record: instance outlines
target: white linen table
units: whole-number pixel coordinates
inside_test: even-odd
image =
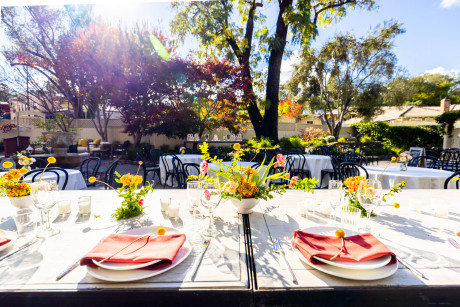
[[[395,275],[382,279],[367,281],[351,280],[335,277],[319,271],[302,262],[290,247],[295,230],[320,225],[328,226],[336,225],[337,229],[350,227],[333,221],[320,214],[310,212],[305,218],[298,215],[297,204],[306,197],[313,197],[319,201],[328,201],[330,196],[327,190],[316,190],[313,196],[308,196],[300,191],[288,191],[283,195],[276,195],[272,200],[260,203],[249,217],[252,233],[258,290],[255,294],[256,306],[265,300],[269,295],[271,305],[296,305],[312,297],[320,301],[321,305],[332,306],[336,303],[345,301],[347,306],[364,306],[375,305],[376,297],[385,298],[382,306],[424,305],[411,300],[419,299],[428,304],[432,298],[429,294],[444,289],[443,294],[437,296],[438,303],[443,299],[451,301],[456,300],[460,289],[460,253],[446,239],[455,236],[454,232],[460,221],[460,208],[459,204],[460,190],[406,190],[387,200],[389,205],[378,207],[376,220],[372,224],[373,231],[394,243],[392,249],[425,275],[429,279],[422,279],[400,264]],[[271,238],[280,238],[287,259],[299,283],[293,284],[281,260],[273,250]],[[430,210],[430,197],[440,198],[449,208],[449,219],[434,217]],[[422,203],[422,212],[418,213],[408,210],[409,204],[412,198],[420,199]],[[402,205],[396,210],[391,204],[396,201]]]
[[[194,154],[182,154],[184,155],[178,154],[180,155],[176,155],[181,161],[183,163],[193,163],[200,164],[202,155]],[[160,159],[160,173],[161,181],[163,184],[166,178],[166,167],[162,161],[164,160]],[[169,155],[163,158],[165,159],[165,160],[168,164],[168,168],[172,170],[172,160],[173,156]],[[166,183],[168,186],[172,186],[173,182],[171,176]]]
[[[301,156],[306,159],[305,160],[305,164],[304,168],[310,170],[312,178],[321,179],[321,170],[326,169],[332,169],[333,167],[331,162],[331,158],[329,156],[321,155],[310,155],[302,154]],[[297,168],[300,166],[300,159],[299,155],[293,155],[294,161],[294,167]],[[319,186],[319,181],[318,184]]]
[[[168,301],[172,306],[185,304],[177,302],[182,298],[197,296],[199,291],[204,298],[195,297],[198,301],[217,300],[216,296],[208,296],[209,290],[236,292],[243,297],[236,300],[247,299],[244,295],[249,289],[245,252],[245,243],[241,218],[231,203],[222,203],[215,211],[215,222],[219,235],[213,239],[203,259],[194,281],[191,280],[193,267],[202,250],[203,238],[198,234],[209,222],[208,218],[199,218],[194,223],[183,217],[177,221],[171,220],[160,211],[159,196],[168,192],[172,197],[173,202],[187,203],[186,190],[156,190],[146,197],[144,214],[138,220],[114,221],[109,217],[122,202],[115,191],[87,190],[85,191],[59,191],[59,200],[72,200],[72,213],[65,218],[59,217],[56,206],[51,209],[50,219],[54,228],[60,229],[60,234],[49,238],[0,262],[0,295],[3,307],[4,298],[19,292],[24,293],[24,300],[37,302],[40,296],[52,295],[53,292],[59,292],[60,299],[66,299],[72,304],[72,294],[84,294],[83,300],[94,299],[86,306],[93,306],[99,295],[100,306],[107,306],[109,301],[117,305],[117,300],[125,301],[127,295],[136,297],[136,302],[152,300]],[[103,238],[110,234],[130,229],[160,225],[184,230],[193,248],[191,254],[178,266],[160,275],[133,282],[115,283],[97,279],[88,274],[86,267],[79,266],[60,280],[56,282],[57,275],[86,253]],[[14,220],[8,217],[14,214],[14,209],[6,197],[0,200],[0,228],[15,231]],[[88,195],[92,198],[92,214],[85,217],[78,215],[78,205],[76,198]],[[0,253],[0,257],[13,250],[9,248]],[[54,304],[55,300],[49,299],[50,305]]]
[[[370,180],[379,178],[384,189],[388,189],[400,182],[405,181],[406,183],[406,189],[443,189],[445,180],[454,173],[442,170],[417,167],[408,167],[406,171],[401,171],[399,166],[391,165],[382,173],[386,166],[364,166],[368,172]],[[449,188],[455,188],[454,184],[450,183]]]
[[[68,174],[68,180],[66,190],[79,190],[86,189],[87,187],[85,180],[82,174],[79,170],[71,169],[65,169]],[[57,179],[57,176],[53,173],[48,172],[43,175],[42,180],[50,180]],[[60,176],[60,181],[59,186],[61,190],[64,182],[64,173],[59,171],[58,172]],[[31,182],[33,177],[32,175],[25,178],[25,182]],[[0,177],[1,176],[6,173],[4,172],[0,173]],[[36,182],[40,176],[41,175],[37,175]]]

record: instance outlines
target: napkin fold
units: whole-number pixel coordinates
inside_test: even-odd
[[[154,270],[169,265],[173,262],[183,244],[186,238],[185,234],[170,235],[158,236],[154,235],[140,239],[122,251],[104,262],[126,263],[137,264],[150,262],[156,260],[162,260],[152,265],[143,268],[141,269]],[[98,261],[102,260],[118,251],[132,242],[141,236],[117,234],[111,234],[97,245],[80,260],[80,265],[96,266],[92,261],[93,259]]]
[[[2,238],[0,238],[0,246],[2,246],[10,242],[11,240],[11,239],[4,237]]]
[[[395,263],[397,260],[395,254],[390,250],[381,242],[370,233],[365,233],[359,235],[349,236],[344,238],[344,249],[335,260],[354,262],[361,262],[381,257],[388,254],[392,256],[390,263]],[[312,256],[316,256],[327,259],[332,258],[340,249],[342,245],[341,238],[334,236],[328,236],[299,231],[295,231],[293,242],[294,247],[298,248],[304,257],[313,264],[317,264],[321,263]]]

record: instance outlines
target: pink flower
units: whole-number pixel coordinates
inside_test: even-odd
[[[208,168],[208,162],[205,160],[203,160],[200,164],[200,171],[204,176],[207,172]]]
[[[143,206],[144,199],[140,199],[138,202],[139,206]]]
[[[276,154],[278,155],[276,157],[277,161],[274,166],[275,168],[278,167],[285,167],[286,163],[286,161],[285,157],[281,154]]]
[[[291,182],[289,185],[290,189],[294,189],[295,187],[294,182]]]
[[[211,197],[209,190],[205,189],[207,190],[204,190],[203,194],[206,201],[210,201]]]
[[[298,176],[294,176],[291,178],[291,182],[296,183],[298,180]]]

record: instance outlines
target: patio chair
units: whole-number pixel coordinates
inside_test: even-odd
[[[287,172],[291,175],[291,179],[293,176],[297,176],[301,179],[307,178],[311,178],[311,172],[307,169],[306,168],[306,159],[304,155],[300,154],[292,154],[287,157],[286,162],[286,168]]]
[[[155,166],[153,163],[149,163],[144,157],[144,156],[137,152],[136,154],[142,163],[141,167],[142,167],[144,175],[143,181],[143,185],[145,185],[147,180],[148,175],[151,171],[153,174],[153,180],[155,180],[155,176],[156,174],[160,180],[160,168],[159,166]]]
[[[32,165],[33,168],[36,169],[42,169],[46,167],[47,163],[48,162],[44,159],[39,158],[35,158],[36,161]]]
[[[347,178],[356,176],[360,176],[361,174],[360,170],[364,171],[365,175],[365,178],[368,179],[369,177],[367,170],[361,165],[353,162],[344,162],[339,164],[338,168],[338,172],[340,180],[345,181]]]
[[[103,176],[103,180],[102,181],[114,188],[116,188],[121,187],[121,184],[117,183],[115,180],[115,172],[119,162],[119,159],[118,159],[113,162],[110,165],[105,172]],[[107,185],[104,185],[104,189],[108,189]]]
[[[122,145],[118,145],[114,147],[112,151],[112,155],[116,155],[116,156],[120,157],[127,152],[128,149],[130,145],[130,141],[128,140],[129,141],[125,141]]]
[[[87,187],[93,186],[97,183],[91,183],[87,180],[91,177],[94,176],[96,177],[98,173],[101,163],[101,159],[96,157],[92,157],[84,160],[82,162],[80,166],[80,171],[82,174],[85,180]]]
[[[441,169],[450,171],[454,171],[454,172],[459,170],[460,156],[460,151],[459,151],[455,149],[447,149],[442,152],[440,157],[441,163]]]
[[[454,173],[449,177],[447,178],[444,184],[444,189],[448,189],[449,182],[453,180],[457,177],[458,179],[455,184],[456,185],[456,189],[459,189],[460,187],[460,171],[458,171]]]
[[[170,177],[172,181],[172,187],[176,182],[179,188],[186,188],[185,175],[183,168],[183,165],[180,159],[174,154],[167,153],[161,156],[161,162],[164,166],[165,172],[165,180],[163,184],[163,188],[165,188],[167,182]],[[172,157],[170,163],[168,163],[168,156]]]
[[[24,181],[25,179],[26,178],[31,177],[31,182],[35,182],[39,180],[41,176],[42,172],[45,176],[45,174],[50,173],[51,173],[54,178],[55,175],[56,179],[56,181],[59,185],[61,181],[61,175],[64,181],[61,190],[65,190],[66,187],[68,182],[68,177],[69,177],[68,173],[65,169],[58,167],[50,167],[45,170],[44,173],[43,172],[43,169],[39,169],[33,170],[24,175]]]
[[[200,174],[200,165],[195,163],[183,163],[183,168],[186,178],[186,179],[191,175],[196,175]]]
[[[437,168],[438,162],[438,158],[437,158],[433,156],[419,156],[409,161],[408,166],[415,167],[422,167],[420,166],[422,163],[424,159],[426,167],[426,168],[430,168],[434,169]]]
[[[331,159],[332,169],[325,169],[321,170],[320,187],[321,189],[322,185],[322,181],[325,176],[328,175],[330,179],[335,180],[339,179],[338,169],[339,163],[336,157],[332,156],[330,156]]]

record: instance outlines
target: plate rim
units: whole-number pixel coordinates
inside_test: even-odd
[[[10,239],[11,239],[11,241],[1,246],[0,247],[0,252],[6,249],[10,246],[15,243],[19,236],[18,235],[15,231],[3,230],[1,231],[5,232],[5,236]],[[12,237],[7,236],[9,235],[12,235]]]

